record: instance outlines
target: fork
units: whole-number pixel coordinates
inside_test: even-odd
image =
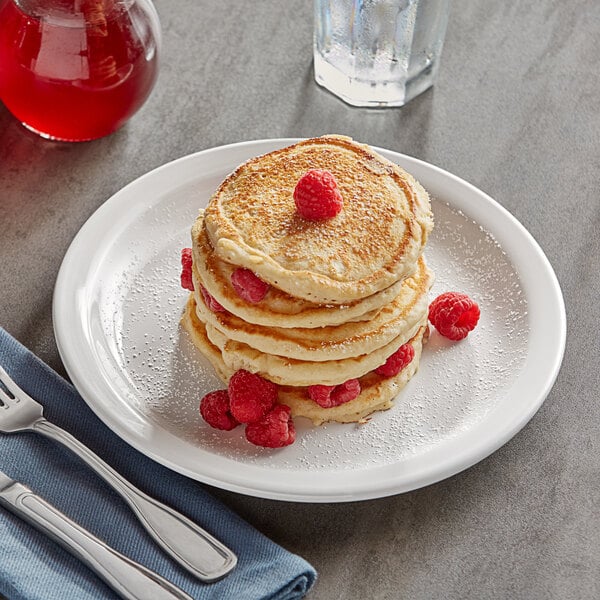
[[[123,477],[71,434],[46,419],[43,415],[43,407],[20,388],[0,365],[0,379],[9,393],[0,387],[0,432],[9,433],[28,431],[36,432],[61,443],[75,453],[116,491],[121,495],[146,530],[158,545],[176,561],[200,580],[210,582],[221,578],[234,568],[237,562],[237,556],[228,548],[206,531],[178,512],[143,493]]]

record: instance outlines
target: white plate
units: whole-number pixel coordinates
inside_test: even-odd
[[[55,335],[68,374],[86,402],[109,427],[131,445],[163,465],[207,484],[259,497],[308,502],[336,502],[380,497],[412,490],[453,475],[483,459],[515,435],[537,411],[555,381],[563,355],[566,329],[564,306],[557,280],[544,254],[528,232],[501,206],[470,184],[427,163],[389,151],[380,151],[415,175],[432,195],[436,225],[425,254],[437,277],[432,296],[451,289],[466,292],[479,302],[482,315],[478,328],[460,343],[449,343],[434,333],[426,347],[418,374],[401,393],[393,410],[376,414],[368,424],[312,426],[298,418],[296,444],[280,450],[261,449],[246,442],[241,428],[226,433],[210,429],[199,417],[197,407],[203,393],[223,386],[177,324],[187,295],[179,286],[179,256],[181,247],[188,246],[190,225],[222,179],[244,160],[294,142],[291,138],[234,144],[190,155],[154,170],[121,189],[92,215],[73,241],[65,257],[56,284],[53,307]]]

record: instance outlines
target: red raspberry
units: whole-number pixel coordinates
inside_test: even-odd
[[[337,183],[332,173],[325,170],[314,169],[306,172],[297,183],[293,195],[296,207],[301,217],[310,220],[323,220],[335,217],[341,211],[343,202],[341,195],[337,187]]]
[[[250,423],[246,426],[245,434],[248,441],[256,445],[271,448],[277,448],[286,446],[292,444],[295,440],[296,434],[294,424],[291,417],[291,411],[289,407],[285,405],[277,404],[260,420],[256,422]]]
[[[460,340],[466,337],[470,331],[474,329],[478,322],[480,315],[480,310],[478,306],[470,297],[465,294],[454,292],[447,292],[437,297],[430,305],[429,310],[429,319],[438,331],[442,335],[452,340]]]
[[[182,268],[180,277],[181,285],[183,288],[194,292],[194,285],[192,277],[192,248],[183,248],[181,251],[181,264]]]
[[[269,284],[265,282],[255,275],[251,270],[244,268],[236,268],[231,275],[231,282],[237,294],[246,301],[252,304],[256,304],[263,300],[269,289]]]
[[[331,408],[348,402],[357,398],[361,391],[360,382],[356,379],[351,379],[337,386],[317,385],[308,386],[308,396],[319,405],[324,408]]]
[[[351,379],[335,387],[331,395],[332,406],[340,405],[353,400],[358,397],[361,391],[360,382],[356,379]]]
[[[227,390],[218,390],[210,392],[203,397],[200,403],[200,412],[203,418],[211,427],[222,430],[232,430],[240,423],[231,415],[229,397]]]
[[[261,377],[257,374],[251,373],[245,370],[237,370],[230,379],[228,388],[229,392],[231,412],[238,421],[244,423],[249,423],[259,421],[273,406],[277,400],[278,394],[278,390],[277,385]]]
[[[200,286],[200,290],[206,305],[211,311],[216,312],[226,312],[226,309],[202,286]]]
[[[412,345],[407,343],[403,345],[386,360],[386,362],[375,370],[376,373],[385,377],[392,377],[396,375],[412,361],[414,357],[414,349]]]
[[[319,405],[325,408],[332,406],[330,405],[331,399],[330,399],[332,391],[334,390],[336,386],[331,386],[318,384],[316,385],[312,385],[308,387],[308,395],[310,399],[314,401]]]

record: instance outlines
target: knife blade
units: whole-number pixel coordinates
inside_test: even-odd
[[[0,492],[4,491],[7,488],[12,485],[16,482],[1,471],[0,472]]]

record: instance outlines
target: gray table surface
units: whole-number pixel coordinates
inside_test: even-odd
[[[452,478],[410,493],[371,501],[325,505],[277,502],[215,490],[215,494],[273,540],[311,561],[320,573],[310,599],[340,598],[483,599],[491,598],[558,599],[600,598],[600,441],[598,324],[600,195],[600,4],[593,0],[566,2],[552,0],[493,2],[454,1],[438,84],[400,110],[353,110],[314,84],[311,60],[311,2],[162,0],[156,2],[163,28],[162,72],[152,96],[140,112],[118,133],[95,142],[69,145],[44,141],[23,129],[0,103],[0,324],[60,373],[64,373],[54,340],[51,315],[53,285],[64,254],[73,236],[97,207],[128,182],[163,163],[195,151],[241,140],[340,133],[429,161],[481,187],[520,220],[535,237],[553,265],[564,294],[568,323],[567,352],[556,384],[538,413],[516,437],[487,459]]]

